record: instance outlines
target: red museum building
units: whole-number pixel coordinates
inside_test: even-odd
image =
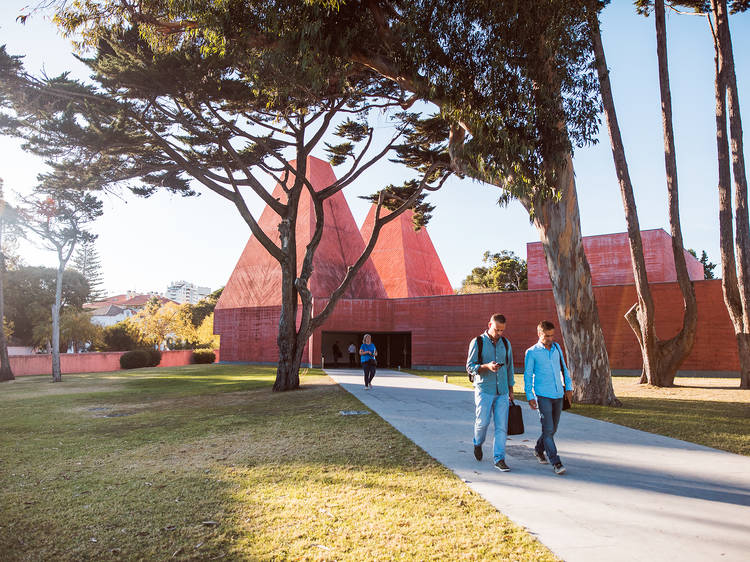
[[[527,291],[455,295],[426,229],[414,231],[409,211],[384,227],[373,253],[323,326],[310,337],[302,362],[313,367],[331,363],[334,341],[345,351],[350,342],[360,345],[364,333],[371,333],[379,352],[379,366],[448,369],[464,367],[469,339],[482,332],[491,313],[504,313],[508,320],[505,334],[513,343],[516,368],[522,368],[524,350],[536,341],[536,325],[543,318],[558,322],[541,242],[527,243],[528,287]],[[254,237],[250,238],[217,304],[214,319],[214,333],[221,335],[220,355],[223,362],[275,363],[278,359],[277,338],[280,309],[281,268]],[[635,336],[623,316],[636,300],[627,235],[620,233],[585,237],[584,246],[590,265],[595,294],[612,370],[641,370],[641,356]],[[374,205],[359,231],[342,191],[325,201],[326,224],[309,287],[314,297],[314,312],[321,311],[349,265],[361,254],[374,225]],[[739,371],[736,340],[723,300],[720,280],[704,280],[702,263],[686,252],[690,275],[694,282],[698,306],[698,331],[694,348],[682,367],[683,371]],[[648,274],[657,307],[657,333],[664,339],[676,333],[681,326],[683,305],[676,279],[670,236],[661,229],[642,231]],[[301,197],[297,227],[298,261],[314,230],[314,214],[309,197]],[[307,163],[309,181],[317,191],[336,181],[330,164],[310,156]],[[266,207],[258,223],[273,240],[278,242],[278,216]],[[277,184],[272,197],[283,198],[283,190]]]

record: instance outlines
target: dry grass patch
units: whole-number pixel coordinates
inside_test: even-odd
[[[637,377],[612,377],[614,392],[624,405],[618,408],[579,404],[574,404],[570,412],[578,414],[739,454],[750,455],[750,391],[738,389],[738,379],[720,378],[696,378],[676,377],[674,387],[662,388],[639,384]],[[465,373],[421,371],[412,370],[411,373],[441,381],[447,374],[450,383],[468,387],[472,386]],[[522,373],[516,373],[514,391],[517,399],[525,399]]]
[[[230,560],[507,559],[527,560],[554,559],[547,549],[489,505],[452,474],[374,414],[342,417],[338,411],[366,409],[360,402],[318,372],[305,376],[301,391],[279,394],[270,391],[274,375],[272,368],[211,365],[145,370],[103,377],[66,375],[62,384],[52,385],[45,377],[19,385],[0,386],[3,394],[0,422],[6,430],[0,436],[0,550],[3,560],[79,560],[102,559],[153,560]],[[129,415],[105,418],[106,412]]]

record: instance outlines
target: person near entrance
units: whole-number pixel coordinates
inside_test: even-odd
[[[353,341],[349,344],[348,348],[349,360],[349,364],[350,368],[354,368],[356,365],[356,357],[357,349]]]
[[[372,380],[375,376],[377,351],[375,346],[372,342],[371,334],[365,334],[363,338],[363,342],[359,350],[360,359],[364,374],[365,389],[368,390],[372,389]]]
[[[332,353],[334,360],[334,366],[337,367],[338,365],[339,360],[343,355],[341,350],[339,344],[338,340],[336,340],[332,347]]]
[[[539,463],[545,464],[552,463],[555,473],[560,475],[566,472],[557,451],[554,436],[557,430],[563,405],[563,395],[572,400],[572,382],[559,345],[554,342],[555,328],[554,324],[548,321],[541,321],[537,328],[539,341],[525,352],[524,381],[526,395],[530,408],[539,411],[542,433],[536,443],[535,454]]]
[[[475,405],[475,418],[473,444],[475,458],[481,461],[483,457],[482,448],[490,422],[494,420],[494,438],[493,461],[498,470],[505,472],[510,470],[505,461],[505,447],[507,436],[507,430],[509,403],[513,398],[514,375],[512,349],[509,341],[502,336],[506,325],[506,317],[501,314],[493,314],[489,321],[487,330],[479,336],[472,339],[469,348],[466,367],[468,374],[473,377]]]

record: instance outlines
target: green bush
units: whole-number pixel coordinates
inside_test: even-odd
[[[192,362],[199,364],[211,364],[216,360],[216,356],[214,352],[210,350],[194,350],[192,354]]]
[[[120,358],[120,365],[122,369],[128,369],[141,368],[149,366],[150,358],[148,351],[144,350],[132,350],[124,353]]]
[[[97,347],[97,351],[126,351],[135,350],[142,346],[140,335],[135,327],[130,323],[126,321],[121,321],[111,326],[105,327],[103,331],[103,345]]]
[[[155,367],[159,365],[161,361],[162,357],[162,352],[157,349],[148,349],[144,350],[148,353],[149,358],[148,367]]]

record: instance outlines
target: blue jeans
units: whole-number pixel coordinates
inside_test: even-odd
[[[491,420],[494,415],[494,447],[493,456],[495,462],[505,459],[505,447],[507,435],[507,428],[509,405],[509,394],[501,395],[481,392],[478,388],[475,388],[475,404],[476,408],[475,415],[474,437],[473,442],[475,446],[483,444]]]
[[[362,363],[364,378],[365,386],[370,386],[371,382],[375,375],[376,365],[374,361],[368,361]]]
[[[540,417],[542,429],[542,434],[537,441],[535,448],[538,453],[546,452],[549,462],[554,465],[561,462],[557,452],[556,446],[553,437],[557,430],[562,409],[563,398],[556,399],[537,396],[538,409]]]

